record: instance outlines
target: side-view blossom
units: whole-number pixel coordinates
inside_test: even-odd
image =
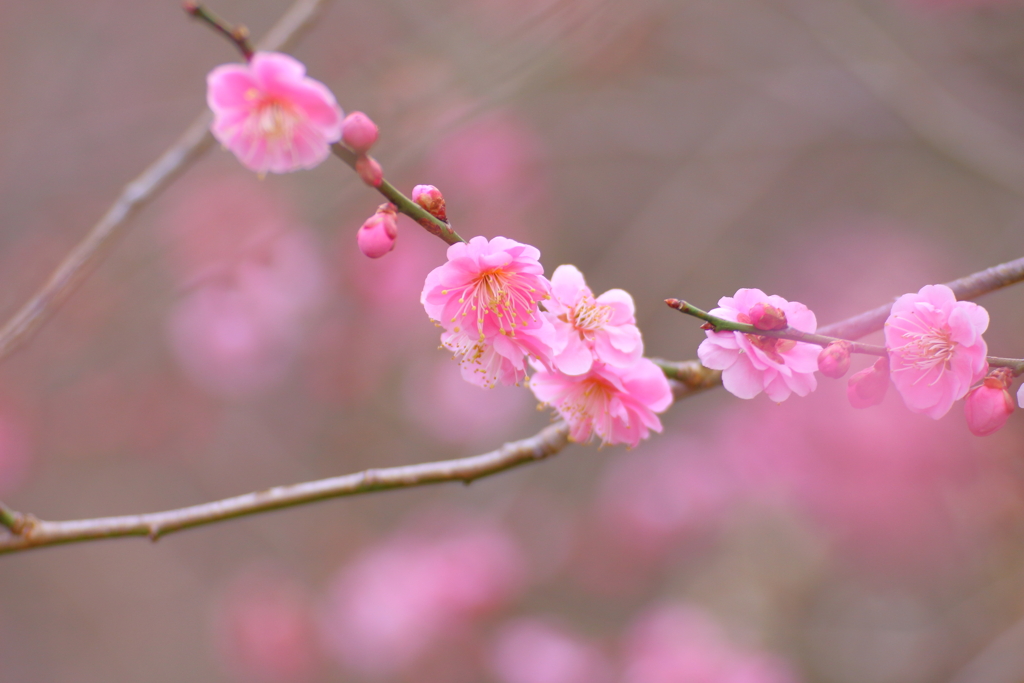
[[[553,327],[537,308],[540,301],[550,296],[550,284],[544,276],[538,249],[503,237],[490,239],[478,236],[465,243],[456,243],[447,249],[448,262],[428,273],[420,300],[430,317],[445,329],[441,343],[460,359],[463,377],[469,382],[485,387],[492,387],[499,383],[516,384],[526,376],[526,357],[533,357],[546,366],[550,364],[555,334]]]
[[[859,409],[867,408],[879,404],[884,400],[890,381],[889,361],[887,357],[878,359],[874,364],[852,375],[848,383],[847,390],[848,398],[852,406]]]
[[[562,372],[540,369],[530,378],[530,387],[540,402],[553,406],[570,427],[570,438],[577,442],[587,442],[595,433],[606,444],[627,444],[633,448],[642,440],[648,437],[651,430],[661,432],[662,426],[656,414],[664,411],[672,403],[672,392],[667,380],[660,368],[647,358],[642,358],[625,369],[595,361],[589,372],[579,375],[568,375]]]
[[[573,375],[587,373],[595,361],[618,367],[629,367],[643,355],[643,341],[634,316],[635,307],[631,296],[622,289],[612,289],[595,298],[578,269],[570,264],[557,267],[551,278],[552,297],[543,303],[547,317],[553,324],[557,334],[553,366],[561,372]]]
[[[889,354],[892,380],[910,411],[938,419],[945,415],[955,401],[964,397],[973,385],[983,379],[988,371],[987,346],[982,336],[989,324],[989,315],[985,309],[972,302],[958,301],[950,288],[944,285],[926,285],[919,292],[902,295],[894,304],[885,325],[885,339]]]
[[[241,163],[251,170],[261,173],[282,173],[315,167],[329,156],[330,145],[341,138],[343,114],[333,95],[325,85],[306,76],[304,64],[288,55],[270,52],[256,52],[248,64],[227,64],[214,68],[207,77],[207,102],[214,115],[211,132],[222,145],[234,153]]]
[[[723,387],[739,398],[751,399],[764,391],[772,401],[781,402],[794,393],[804,397],[818,386],[814,374],[818,369],[819,346],[772,337],[731,331],[717,332],[708,330],[706,339],[698,347],[698,356],[706,368],[722,370]],[[789,326],[798,331],[814,333],[817,325],[814,313],[801,303],[788,301],[776,295],[769,296],[760,290],[743,288],[732,297],[724,297],[719,300],[719,307],[709,312],[713,315],[730,321],[752,324],[751,312],[758,313],[763,319],[765,309],[769,307],[782,313]]]
[[[1003,427],[1015,407],[1008,391],[1013,375],[1007,368],[999,368],[986,377],[982,384],[968,392],[964,406],[966,419],[970,431],[977,436],[984,436],[994,433]]]

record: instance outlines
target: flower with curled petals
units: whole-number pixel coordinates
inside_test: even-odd
[[[547,317],[553,324],[557,333],[556,352],[552,360],[554,367],[565,374],[575,375],[587,373],[595,360],[618,367],[627,367],[635,363],[643,354],[643,344],[641,334],[635,323],[633,298],[622,289],[612,289],[595,298],[578,269],[570,264],[557,267],[551,278],[552,297],[543,303]]]
[[[222,145],[234,153],[241,163],[251,170],[261,173],[282,173],[315,167],[329,156],[330,145],[341,138],[343,114],[330,90],[320,82],[306,77],[304,64],[288,55],[270,52],[256,52],[248,64],[227,64],[214,68],[207,77],[207,102],[214,115],[211,132]]]
[[[955,401],[964,397],[974,384],[982,380],[988,371],[987,345],[982,336],[989,324],[989,315],[985,309],[972,302],[958,301],[950,288],[944,285],[927,285],[918,292],[903,295],[893,305],[885,326],[885,341],[889,353],[892,381],[911,411],[939,419],[949,411]]]
[[[819,346],[761,335],[755,335],[732,331],[716,332],[708,330],[706,339],[698,347],[698,356],[705,367],[723,371],[722,379],[724,388],[739,398],[750,399],[764,391],[771,400],[781,402],[794,393],[804,397],[818,386],[814,374],[818,369]],[[774,295],[768,296],[758,289],[741,289],[732,297],[724,297],[719,300],[719,308],[713,309],[709,314],[734,322],[751,323],[751,309],[762,310],[769,306],[782,312],[790,328],[812,334],[816,329],[816,316],[805,305]]]
[[[454,352],[460,361],[464,379],[479,386],[492,387],[499,383],[516,384],[526,376],[526,357],[533,357],[546,366],[550,365],[555,333],[551,323],[539,311],[538,302],[550,296],[550,284],[543,275],[539,249],[502,237],[489,240],[478,235],[466,243],[456,243],[447,249],[448,262],[428,274],[420,300],[430,317],[446,330],[441,338],[444,347]]]
[[[596,362],[586,374],[574,375],[540,369],[530,378],[530,387],[538,400],[553,407],[570,426],[570,436],[573,441],[586,443],[595,433],[606,444],[626,444],[633,447],[649,436],[650,431],[661,432],[662,426],[656,414],[664,411],[672,403],[672,391],[662,370],[650,360],[642,357],[627,369]]]

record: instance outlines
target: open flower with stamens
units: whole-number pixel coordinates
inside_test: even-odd
[[[989,315],[985,309],[972,302],[958,301],[950,288],[944,285],[927,285],[917,293],[905,294],[896,301],[885,324],[885,338],[890,360],[892,381],[911,411],[939,419],[948,412],[954,402],[964,397],[973,385],[984,378],[988,370],[987,345],[982,336],[989,324]]]
[[[282,173],[315,167],[329,156],[330,145],[341,138],[343,114],[330,90],[321,82],[305,77],[305,66],[293,57],[280,53],[256,52],[248,64],[227,64],[214,68],[207,77],[207,101],[215,117],[210,131],[218,141],[237,156],[243,165],[259,173]]]
[[[662,370],[650,360],[642,357],[631,366],[624,369],[595,361],[587,374],[573,375],[538,368],[530,379],[530,387],[538,400],[555,408],[559,414],[570,425],[570,437],[577,442],[586,442],[595,433],[607,444],[623,443],[634,447],[652,431],[661,432],[662,426],[656,414],[664,411],[672,403],[672,391]]]
[[[722,370],[723,386],[731,393],[741,398],[750,399],[764,391],[772,401],[781,402],[794,393],[804,397],[817,387],[814,374],[818,369],[818,359],[821,349],[815,345],[767,336],[730,331],[716,332],[708,330],[706,339],[698,347],[698,357],[706,368]],[[751,324],[751,309],[762,311],[767,307],[781,312],[790,328],[812,334],[816,329],[816,316],[804,305],[797,302],[790,302],[776,295],[768,296],[758,289],[741,289],[732,297],[724,297],[719,300],[719,307],[710,311],[711,315],[735,322]]]
[[[555,327],[557,338],[553,363],[555,368],[564,373],[574,375],[587,373],[595,360],[618,367],[629,367],[643,355],[643,344],[641,334],[635,323],[633,299],[628,293],[620,289],[612,289],[595,298],[578,269],[570,264],[557,267],[551,278],[552,298],[543,303],[547,317]]]
[[[538,303],[550,296],[550,284],[543,274],[539,249],[502,237],[490,239],[478,236],[465,243],[457,243],[449,247],[447,263],[435,269],[427,276],[421,300],[429,316],[445,329],[441,338],[443,345],[459,357],[464,379],[479,386],[492,387],[497,383],[516,384],[526,376],[526,357],[533,357],[546,367],[550,366],[555,333],[551,323],[539,312]]]

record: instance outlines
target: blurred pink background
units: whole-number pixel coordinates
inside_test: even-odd
[[[848,408],[843,383],[822,378],[818,393],[780,405],[710,391],[669,408],[665,434],[634,450],[575,445],[550,461],[476,482],[333,501],[188,531],[159,541],[108,541],[0,557],[0,680],[4,683],[319,682],[484,683],[1017,683],[1024,673],[1024,415],[990,438],[970,436],[959,405],[939,423],[908,413],[894,393],[873,411]],[[810,305],[822,324],[1022,254],[1024,236],[1024,2],[1010,0],[334,0],[294,52],[348,110],[365,110],[382,128],[376,155],[399,188],[430,182],[444,192],[452,225],[464,235],[503,235],[538,245],[548,272],[573,262],[597,293],[619,286],[633,294],[648,356],[692,359],[703,333],[660,302],[671,295],[708,307],[740,287],[757,287]],[[484,391],[463,383],[418,302],[424,275],[444,259],[444,245],[404,218],[395,251],[372,263],[356,249],[355,231],[381,199],[333,159],[310,172],[258,179],[216,148],[134,219],[128,235],[29,346],[0,365],[0,497],[14,508],[57,519],[160,510],[359,469],[476,454],[534,433],[550,419],[523,389]],[[177,0],[0,2],[0,316],[14,312],[131,178],[162,151],[203,107],[205,73],[235,56],[227,43],[184,15]],[[1024,355],[1020,288],[986,296],[993,354]],[[215,0],[213,10],[262,34],[290,4],[284,0]]]

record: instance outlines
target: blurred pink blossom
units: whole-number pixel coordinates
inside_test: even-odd
[[[656,414],[666,410],[673,400],[671,389],[662,370],[649,359],[641,358],[626,369],[595,362],[588,373],[572,376],[540,369],[530,378],[530,388],[540,401],[554,407],[561,417],[569,423],[571,439],[582,444],[596,434],[607,444],[627,444],[632,447],[648,437],[651,430],[661,433],[662,425]]]
[[[502,237],[493,238],[475,237],[467,243],[456,243],[447,250],[448,262],[428,274],[421,297],[422,302],[430,318],[443,326],[442,344],[459,357],[464,379],[479,386],[492,387],[498,383],[516,384],[526,376],[526,356],[532,356],[549,365],[554,341],[554,327],[539,311],[538,303],[550,294],[550,285],[543,273],[539,249]]]
[[[852,407],[862,409],[877,405],[884,401],[890,382],[889,362],[888,357],[878,358],[871,366],[855,373],[850,378],[847,385],[847,396]]]
[[[450,523],[443,531],[434,534],[421,528],[410,528],[367,550],[340,571],[333,582],[322,621],[325,643],[340,663],[365,677],[384,678],[407,670],[437,645],[455,638],[471,626],[474,620],[501,606],[518,594],[524,583],[524,565],[518,546],[500,529],[483,521]]]
[[[556,353],[552,360],[554,368],[566,374],[576,375],[588,372],[595,360],[612,366],[629,367],[643,355],[643,342],[634,317],[635,307],[631,296],[622,289],[612,289],[595,298],[578,269],[570,264],[557,267],[551,278],[551,298],[543,302],[547,317],[553,324],[557,334]]]
[[[447,358],[438,362],[422,361],[412,368],[405,389],[405,403],[408,414],[419,427],[446,443],[478,446],[482,448],[489,448],[503,439],[512,439],[520,436],[523,422],[536,403],[519,387],[499,386],[487,391],[464,381],[458,369]]]
[[[541,619],[531,618],[521,618],[502,625],[496,634],[490,658],[492,671],[500,683],[605,683],[611,680],[611,667],[599,648],[565,629]]]
[[[985,377],[988,369],[986,344],[982,336],[989,324],[989,315],[985,309],[972,302],[958,302],[953,291],[944,285],[925,285],[917,294],[905,294],[896,301],[885,324],[886,345],[889,351],[892,381],[910,410],[937,419],[946,414],[954,402],[964,397],[973,385]]]
[[[680,605],[669,604],[652,607],[638,617],[626,632],[623,651],[624,660],[623,683],[793,683],[799,680],[789,666],[779,657],[730,643],[714,622],[698,610]]]
[[[217,396],[238,397],[266,390],[283,378],[300,348],[306,319],[317,307],[322,297],[323,273],[314,238],[306,231],[292,230],[273,236],[257,250],[247,253],[227,271],[193,289],[169,313],[168,328],[171,345],[183,369],[196,384]]]
[[[815,375],[820,348],[814,345],[771,337],[732,332],[716,332],[707,330],[707,338],[698,347],[698,356],[706,367],[723,371],[722,378],[723,386],[731,393],[741,398],[750,399],[764,391],[772,401],[782,402],[793,393],[804,397],[817,387]],[[769,305],[783,312],[790,327],[800,331],[814,333],[817,325],[814,313],[801,303],[788,301],[776,295],[768,296],[758,289],[739,289],[733,297],[724,297],[719,300],[719,307],[712,310],[711,314],[733,322],[751,323],[751,311],[757,306]]]
[[[308,598],[296,583],[267,570],[255,569],[237,576],[231,583],[219,601],[214,616],[214,635],[218,653],[225,668],[235,679],[249,683],[299,683],[313,679],[320,668],[320,655],[317,649],[315,623]]]
[[[345,145],[358,154],[366,154],[377,141],[379,133],[377,125],[364,113],[357,111],[346,116],[343,122],[342,139]]]
[[[330,144],[341,139],[343,114],[330,90],[320,82],[306,77],[304,65],[289,55],[269,52],[256,52],[248,65],[226,64],[213,69],[207,77],[207,102],[215,116],[210,130],[219,142],[233,152],[242,164],[254,171],[280,173],[313,168],[326,159],[330,152]]]

